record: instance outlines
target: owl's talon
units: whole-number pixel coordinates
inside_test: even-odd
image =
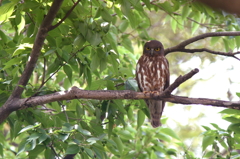
[[[151,94],[154,94],[158,95],[161,94],[157,91],[152,91]]]

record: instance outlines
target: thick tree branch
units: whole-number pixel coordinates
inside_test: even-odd
[[[177,96],[171,95],[171,92],[184,82],[189,79],[198,72],[198,69],[194,69],[187,74],[183,76],[179,76],[165,91],[160,94],[156,94],[137,92],[129,90],[118,91],[112,90],[97,90],[93,91],[87,90],[82,90],[74,86],[70,89],[66,91],[53,93],[48,95],[32,97],[29,98],[13,100],[11,107],[15,110],[24,109],[35,106],[45,104],[56,101],[68,100],[79,99],[96,99],[100,100],[123,99],[160,99],[169,102],[181,104],[195,104],[208,105],[212,106],[233,108],[234,107],[240,107],[240,101],[233,102],[220,100],[211,99],[203,98],[193,98]],[[0,124],[8,117],[6,116],[0,116]]]
[[[22,75],[18,83],[18,84],[12,94],[12,97],[17,98],[19,98],[21,95],[23,91],[31,76],[36,64],[41,51],[41,49],[44,43],[44,41],[47,35],[48,30],[56,15],[63,1],[64,0],[55,0],[52,4],[52,5],[48,13],[44,19],[40,27],[36,36],[32,51],[30,55],[29,59]]]
[[[205,51],[213,54],[226,56],[231,57],[233,57],[239,60],[240,59],[235,56],[237,54],[239,54],[239,52],[234,53],[230,53],[215,51],[206,48],[198,49],[186,49],[185,47],[190,44],[199,40],[204,39],[209,37],[224,36],[240,36],[240,32],[238,31],[234,32],[212,32],[199,35],[184,41],[177,45],[176,46],[165,49],[165,55],[166,55],[172,52],[185,52],[190,53],[201,52]]]

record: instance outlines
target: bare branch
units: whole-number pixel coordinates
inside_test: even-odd
[[[117,90],[97,90],[93,91],[87,90],[82,90],[74,86],[69,90],[61,92],[57,92],[52,94],[41,96],[32,97],[23,99],[15,99],[11,104],[11,108],[14,108],[14,110],[25,109],[29,107],[40,105],[56,101],[68,100],[77,99],[96,99],[100,100],[123,99],[160,99],[169,102],[181,104],[195,104],[208,105],[220,107],[226,107],[231,108],[240,107],[240,101],[232,102],[212,99],[202,98],[193,98],[177,96],[171,95],[171,92],[181,84],[190,78],[197,73],[198,73],[198,69],[194,69],[187,74],[183,76],[179,76],[165,91],[160,94],[156,94],[137,92],[129,90],[115,91]],[[1,123],[8,117],[4,115],[0,117],[0,123]]]
[[[165,90],[164,91],[162,94],[164,96],[170,96],[170,95],[174,89],[175,89],[181,84],[189,79],[194,75],[199,72],[199,69],[195,68],[195,69],[191,71],[187,74],[183,76],[179,76],[174,82],[175,83],[173,83]]]
[[[188,53],[201,52],[205,51],[213,54],[220,55],[224,56],[233,57],[239,60],[240,59],[235,56],[237,54],[239,54],[239,52],[233,53],[220,52],[211,50],[206,48],[198,49],[185,49],[186,46],[190,44],[199,40],[204,39],[209,37],[224,36],[240,36],[240,32],[238,31],[234,32],[212,32],[199,35],[184,41],[177,45],[176,46],[165,49],[165,55],[166,55],[172,52],[186,52]]]
[[[240,101],[227,101],[219,100],[204,98],[193,98],[178,96],[171,95],[166,97],[165,92],[164,92],[159,95],[152,94],[148,93],[137,92],[129,90],[116,91],[114,90],[99,90],[95,91],[87,90],[82,90],[76,87],[72,87],[70,90],[63,92],[58,92],[48,95],[33,97],[27,100],[25,99],[21,99],[20,102],[22,105],[18,108],[21,109],[25,109],[25,108],[39,105],[62,100],[83,99],[96,99],[101,100],[122,99],[160,99],[169,102],[181,104],[198,104],[210,106],[225,107],[229,108],[230,107],[240,107]],[[181,78],[183,77],[178,77]]]

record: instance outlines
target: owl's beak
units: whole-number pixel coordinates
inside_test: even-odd
[[[151,49],[150,52],[150,53],[152,57],[154,53],[154,49]]]

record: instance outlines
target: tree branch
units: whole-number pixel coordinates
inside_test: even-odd
[[[12,97],[17,98],[19,98],[21,95],[23,91],[31,76],[36,64],[41,51],[41,49],[44,43],[44,41],[47,35],[48,30],[56,15],[63,1],[64,0],[54,0],[50,9],[48,13],[44,19],[40,27],[36,36],[32,51],[30,55],[29,59],[22,75],[21,76],[17,86],[16,87],[12,94]]]
[[[61,24],[62,24],[63,21],[69,16],[76,6],[81,0],[78,0],[78,1],[74,3],[74,4],[71,8],[61,20],[56,24],[52,26],[50,26],[49,31],[55,29],[56,28]]]
[[[186,46],[190,44],[199,40],[204,39],[209,37],[224,36],[240,36],[240,32],[238,31],[234,32],[212,32],[199,35],[184,41],[177,45],[176,46],[165,49],[165,55],[166,55],[172,52],[189,52],[187,53],[201,52],[205,51],[213,54],[220,55],[224,56],[233,57],[239,60],[240,59],[235,56],[237,54],[239,54],[239,52],[233,53],[220,52],[211,50],[206,48],[198,49],[185,49]]]
[[[160,94],[156,94],[137,92],[129,90],[115,91],[117,90],[97,90],[93,91],[87,90],[82,90],[74,86],[70,89],[66,91],[58,92],[52,94],[21,99],[16,100],[12,103],[12,107],[14,107],[14,110],[25,109],[29,107],[46,104],[51,102],[58,101],[66,100],[81,99],[96,99],[100,100],[123,99],[160,99],[169,102],[181,104],[198,104],[210,106],[225,107],[231,108],[240,107],[240,101],[235,101],[235,102],[219,100],[204,98],[193,98],[178,96],[171,95],[171,92],[184,82],[189,79],[199,71],[198,69],[194,69],[187,74],[183,76],[179,76],[165,91]],[[0,117],[0,124],[8,117],[4,115]]]
[[[16,110],[18,110],[16,106],[17,103],[18,105],[18,100],[20,97],[32,74],[38,59],[41,52],[41,49],[44,43],[44,41],[47,35],[48,30],[56,15],[63,1],[64,0],[54,0],[51,7],[50,8],[48,13],[44,19],[39,29],[34,42],[33,48],[23,73],[20,78],[17,85],[13,91],[11,95],[2,107],[0,107],[0,114],[1,114],[0,119],[0,123],[4,120],[1,120],[7,118],[10,113]]]

